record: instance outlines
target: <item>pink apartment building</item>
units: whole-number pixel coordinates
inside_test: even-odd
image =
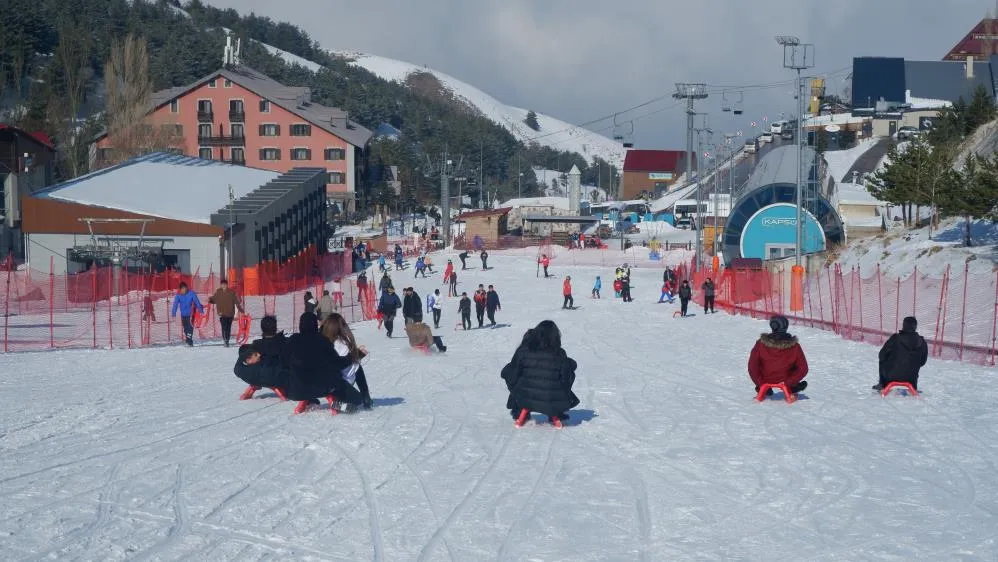
[[[179,144],[176,151],[190,156],[282,172],[298,167],[320,167],[328,170],[327,198],[349,213],[356,209],[356,187],[364,170],[365,154],[372,132],[349,119],[345,111],[312,103],[309,87],[287,87],[255,70],[239,64],[231,64],[191,84],[157,92],[152,96],[151,125],[173,127]],[[97,138],[93,164],[98,167],[109,158],[115,141],[105,133]]]

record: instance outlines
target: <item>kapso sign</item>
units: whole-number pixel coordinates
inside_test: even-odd
[[[762,226],[768,227],[779,226],[796,226],[797,221],[796,218],[763,218],[761,222]]]

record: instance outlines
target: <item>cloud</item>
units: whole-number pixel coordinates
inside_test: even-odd
[[[325,48],[368,52],[438,69],[475,86],[512,105],[531,108],[573,122],[583,122],[671,92],[675,82],[686,81],[735,86],[786,81],[793,75],[782,67],[782,53],[773,36],[790,33],[816,45],[816,73],[850,68],[853,56],[879,55],[938,60],[992,7],[990,0],[837,0],[833,2],[790,0],[489,0],[290,0],[205,0],[215,6],[264,15],[302,27]],[[710,126],[719,131],[747,130],[749,121],[793,110],[792,86],[785,84],[743,91],[745,114],[737,118],[720,110],[720,94],[700,104],[700,110],[710,112]],[[643,147],[680,147],[685,139],[683,111],[670,99],[620,118],[636,119],[634,140]],[[849,70],[834,75],[828,85],[839,90]],[[739,88],[731,88],[730,96],[737,99]]]

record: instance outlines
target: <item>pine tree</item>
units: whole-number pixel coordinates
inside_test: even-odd
[[[967,158],[962,169],[952,171],[949,175],[947,186],[938,196],[940,210],[947,216],[961,216],[965,218],[965,231],[964,242],[967,247],[972,246],[971,220],[988,217],[994,219],[996,214],[995,204],[998,199],[998,157],[984,158],[972,155]]]
[[[538,122],[536,113],[532,110],[529,110],[524,121],[524,123],[534,131],[540,131],[540,126]]]

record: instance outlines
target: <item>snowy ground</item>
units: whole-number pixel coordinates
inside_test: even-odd
[[[553,267],[554,279],[536,279],[532,256],[493,255],[493,271],[464,271],[460,290],[495,282],[504,306],[497,319],[511,327],[455,333],[457,302],[448,300],[440,333],[450,348],[445,356],[415,356],[400,337],[389,340],[370,323],[356,327],[358,339],[373,352],[366,366],[377,406],[370,412],[332,418],[324,411],[299,416],[267,394],[245,403],[235,399],[243,387],[231,373],[234,351],[215,346],[104,352],[68,351],[0,356],[0,536],[4,560],[573,560],[993,560],[998,558],[998,487],[995,483],[998,430],[993,370],[932,360],[922,372],[923,398],[878,398],[868,389],[875,379],[876,347],[842,341],[831,333],[796,328],[812,367],[806,398],[791,406],[779,401],[755,404],[745,370],[746,355],[764,323],[722,314],[673,319],[674,305],[657,305],[660,269],[635,269],[635,304],[587,298],[594,275],[613,276],[608,269]],[[580,363],[575,391],[583,401],[563,431],[535,423],[516,431],[503,407],[506,392],[497,374],[526,329],[546,317],[560,323],[567,352]],[[561,311],[561,275],[572,274],[579,311]],[[412,283],[422,295],[439,285],[439,277]]]

